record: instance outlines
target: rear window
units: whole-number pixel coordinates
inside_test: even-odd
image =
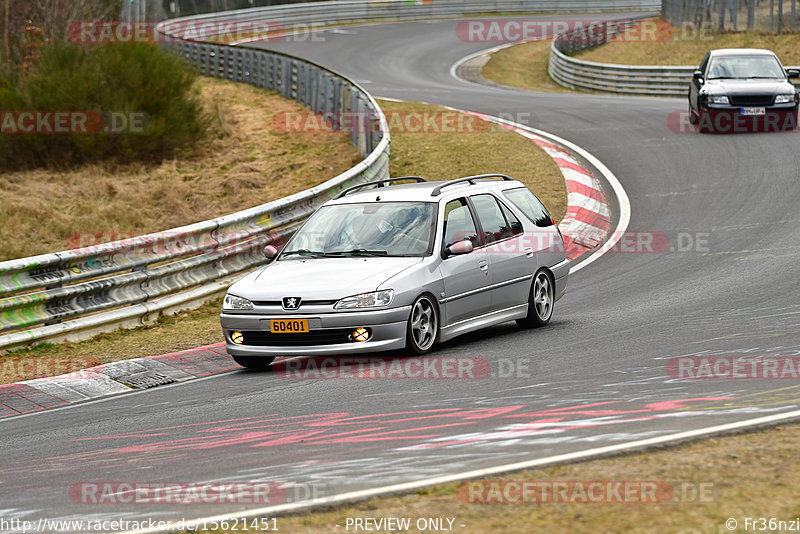
[[[524,187],[520,188],[503,191],[504,196],[521,211],[535,224],[540,227],[548,227],[553,225],[551,217],[549,213],[543,205],[531,191]]]

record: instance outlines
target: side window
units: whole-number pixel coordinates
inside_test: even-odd
[[[710,57],[710,53],[707,53],[700,65],[699,70],[705,74],[708,63]]]
[[[469,197],[475,207],[477,216],[484,233],[484,240],[486,244],[501,240],[512,235],[511,228],[505,217],[498,201],[490,194],[483,194]]]
[[[508,224],[509,232],[509,236],[517,235],[523,232],[523,228],[521,223],[514,213],[506,206],[501,202],[499,202],[502,212]]]
[[[449,246],[456,242],[469,239],[476,248],[479,244],[478,234],[475,223],[465,199],[461,198],[449,202],[445,205],[444,224],[444,247]]]
[[[503,191],[504,196],[529,218],[535,224],[540,227],[549,227],[553,224],[549,213],[535,195],[525,187]]]

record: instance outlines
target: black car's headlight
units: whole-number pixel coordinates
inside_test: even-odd
[[[334,309],[351,309],[364,308],[385,307],[390,305],[393,299],[394,293],[393,289],[389,289],[373,292],[360,294],[343,298],[334,305]]]
[[[708,102],[712,104],[719,104],[728,105],[730,104],[728,96],[709,96],[708,98]]]
[[[792,94],[780,94],[776,96],[775,100],[775,104],[791,103],[795,101],[796,95]]]
[[[227,295],[224,297],[222,309],[225,310],[254,310],[253,304],[250,300],[240,297],[229,294],[225,294]]]

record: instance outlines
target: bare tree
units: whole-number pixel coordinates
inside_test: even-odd
[[[6,65],[21,63],[23,53],[20,48],[24,43],[23,34],[29,26],[27,22],[36,27],[41,29],[45,38],[52,41],[66,38],[70,23],[83,20],[110,20],[116,17],[119,11],[119,0],[2,0],[3,15],[1,19],[3,42],[0,60]]]

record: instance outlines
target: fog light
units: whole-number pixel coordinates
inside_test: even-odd
[[[242,344],[244,340],[243,333],[239,331],[235,331],[231,333],[231,341],[235,344]]]
[[[363,342],[367,341],[370,337],[370,332],[368,328],[359,327],[354,330],[350,336],[350,340],[358,342]]]

